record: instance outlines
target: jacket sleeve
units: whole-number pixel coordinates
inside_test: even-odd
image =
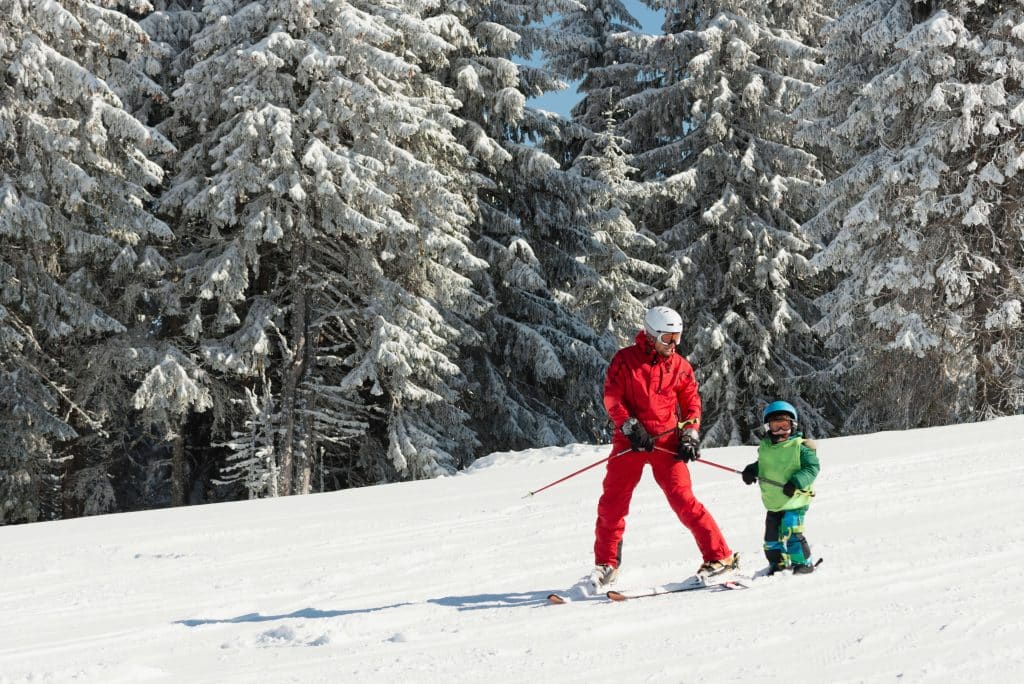
[[[814,447],[803,442],[800,449],[800,469],[793,474],[790,479],[799,489],[806,490],[810,489],[820,471],[820,463]]]
[[[617,354],[613,358],[606,375],[603,398],[604,404],[609,417],[617,430],[629,419],[630,413],[624,402],[625,388],[625,380],[627,368],[622,354]]]
[[[680,374],[679,382],[676,389],[676,393],[679,410],[679,423],[685,423],[699,431],[702,413],[702,404],[695,375],[692,368],[688,362],[684,360],[684,365]]]

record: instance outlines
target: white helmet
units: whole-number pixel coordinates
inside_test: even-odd
[[[651,336],[656,338],[665,333],[682,333],[683,328],[682,324],[682,320],[679,314],[671,308],[664,306],[656,306],[647,311],[644,318],[644,328],[646,333]]]

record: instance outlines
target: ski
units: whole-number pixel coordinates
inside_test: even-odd
[[[552,593],[547,596],[548,603],[556,605],[562,605],[567,603],[584,601],[599,600],[605,600],[606,598],[603,588],[596,587],[591,576],[587,576],[582,578],[566,590]],[[600,585],[606,589],[611,583]]]
[[[594,594],[592,588],[584,585],[581,581],[567,590],[560,592],[554,592],[548,595],[547,599],[550,604],[559,605],[576,602],[588,601],[596,599],[605,599],[604,593]]]
[[[592,595],[588,593],[578,597],[572,596],[576,587],[564,593],[553,593],[548,595],[547,599],[550,604],[561,605],[568,603],[606,598],[614,602],[620,602],[634,599],[651,597],[693,591],[731,591],[748,589],[757,578],[769,576],[758,572],[752,577],[741,575],[704,584],[697,582],[692,578],[681,583],[668,584],[637,593],[609,590],[602,594]],[[819,558],[814,564],[815,569],[822,564],[823,559]]]
[[[548,603],[554,605],[561,605],[569,603],[574,603],[597,600],[605,600],[605,594],[577,596],[573,596],[567,592],[562,593],[552,593],[547,596]]]
[[[548,604],[559,605],[576,602],[608,599],[612,601],[618,602],[634,599],[699,590],[712,591],[740,590],[749,588],[749,578],[736,578],[707,584],[702,584],[690,582],[680,584],[668,584],[638,593],[633,593],[609,590],[601,594],[577,597],[571,596],[572,592],[558,593],[552,593],[547,596]]]
[[[686,586],[669,588],[660,588],[642,593],[625,593],[613,590],[606,593],[607,598],[617,602],[684,592],[704,590],[705,591],[718,591],[741,590],[747,589],[750,585],[739,579],[732,579],[708,584],[687,584]]]

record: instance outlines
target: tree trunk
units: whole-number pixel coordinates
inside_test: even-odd
[[[184,427],[185,419],[181,417],[176,430],[171,439],[172,452],[171,493],[171,504],[175,507],[184,506],[186,502],[185,494],[186,490],[186,479]]]
[[[307,295],[306,291],[307,245],[304,240],[296,249],[291,312],[291,346],[292,356],[286,373],[282,396],[282,412],[284,420],[284,433],[281,448],[279,493],[285,497],[295,493],[308,494],[308,473],[302,477],[303,463],[308,472],[308,459],[303,450],[296,456],[295,444],[299,419],[297,413],[299,401],[298,390],[306,365],[307,332],[306,326]]]

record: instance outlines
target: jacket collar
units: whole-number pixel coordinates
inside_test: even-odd
[[[664,360],[664,358],[658,354],[652,342],[644,330],[640,330],[635,337],[635,343],[642,355],[653,365]]]

